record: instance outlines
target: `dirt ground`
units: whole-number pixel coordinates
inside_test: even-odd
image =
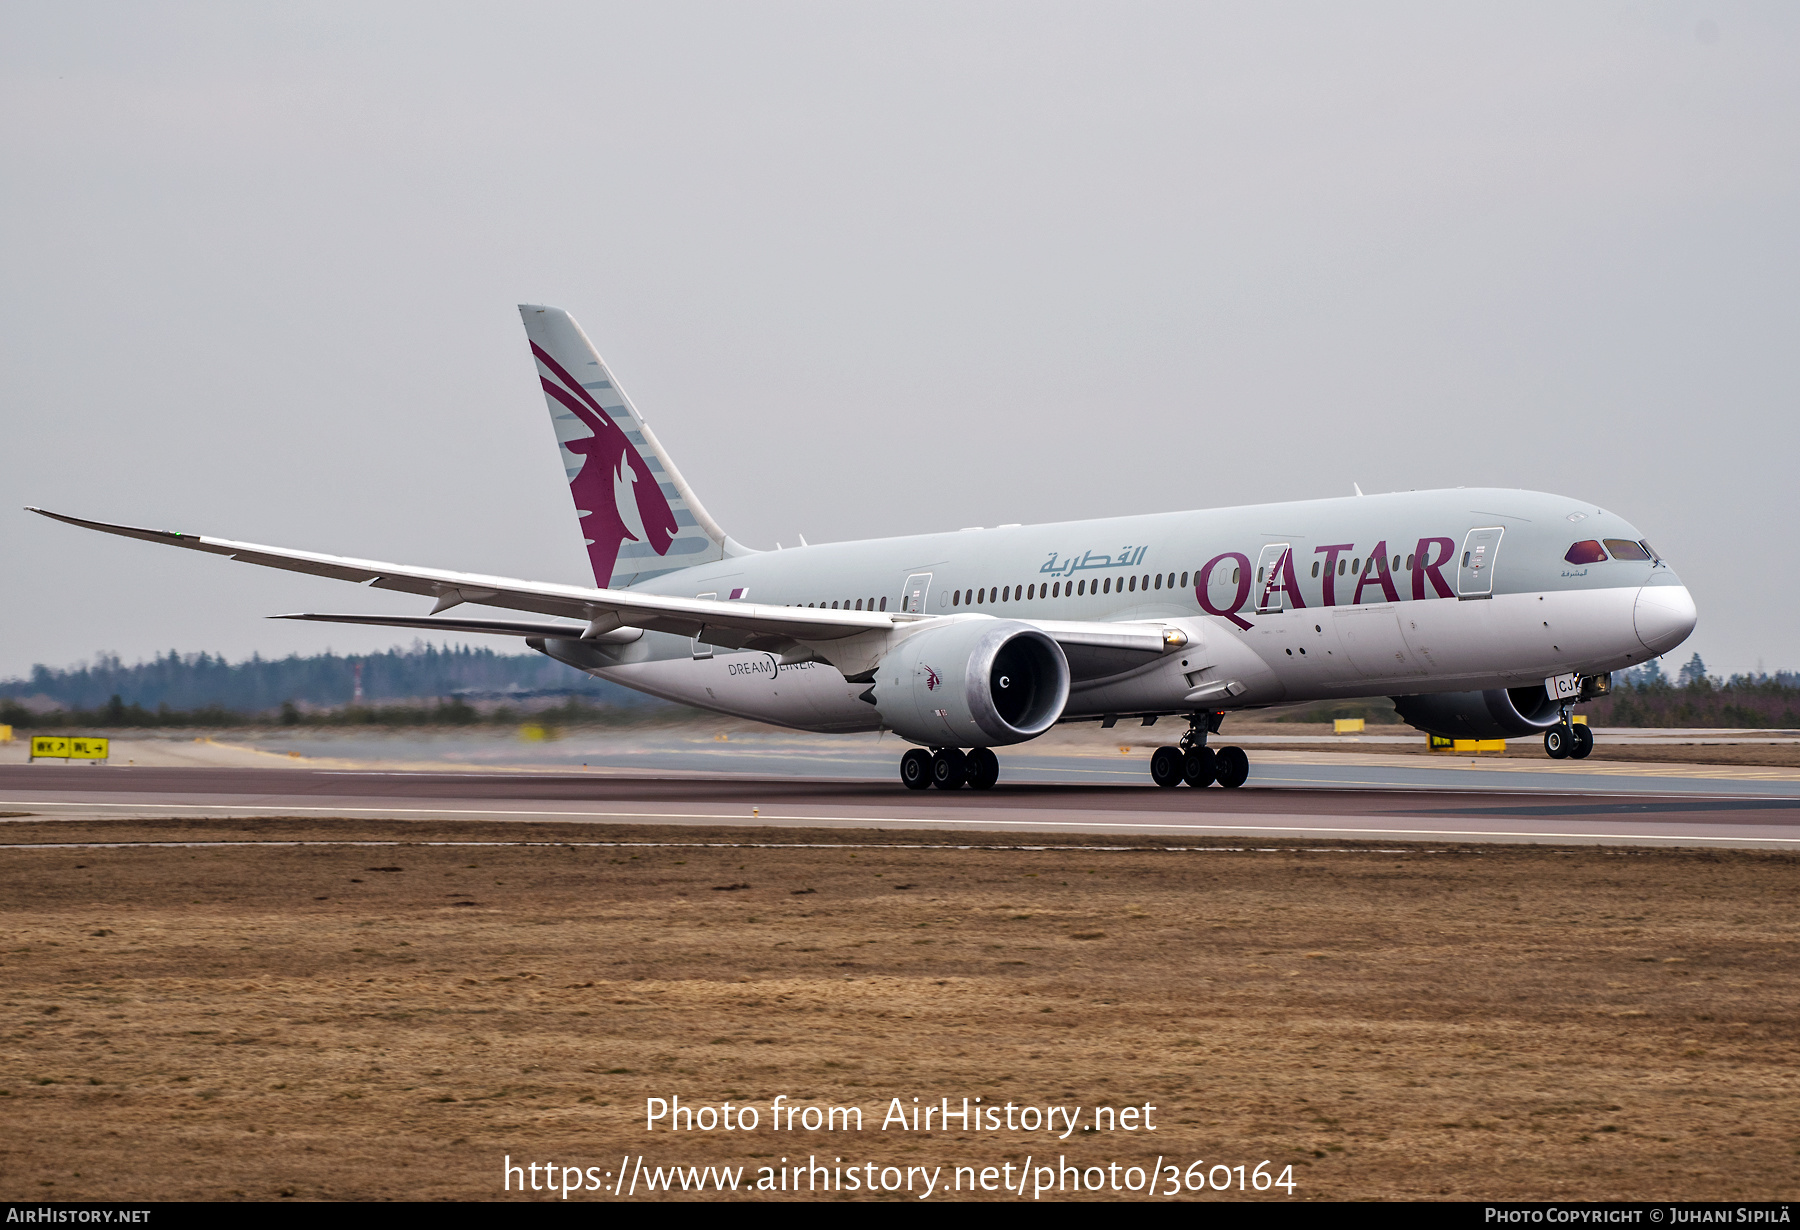
[[[6,824],[0,834],[0,1197],[7,1199],[501,1198],[503,1161],[588,1167],[609,1186],[621,1160],[758,1168],[814,1157],[846,1166],[942,1167],[938,1200],[958,1167],[1155,1165],[1291,1166],[1296,1198],[1790,1199],[1800,1193],[1800,1077],[1796,1073],[1800,859],[1782,854],[1583,848],[1174,843],[1125,850],[965,837],[973,849],[914,834],[277,820]],[[1156,1131],[880,1130],[891,1098],[1043,1107],[1145,1106]],[[645,1132],[646,1098],[761,1108],[756,1132]],[[863,1108],[863,1132],[770,1132],[774,1097]],[[257,845],[42,849],[24,842],[401,840],[405,845]],[[597,836],[644,846],[416,844],[591,840]]]

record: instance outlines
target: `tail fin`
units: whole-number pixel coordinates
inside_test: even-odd
[[[578,324],[561,309],[532,305],[519,306],[544,391],[597,585],[619,589],[697,564],[746,553],[707,514],[667,454],[623,392]]]

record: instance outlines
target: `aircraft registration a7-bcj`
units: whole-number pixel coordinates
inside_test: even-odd
[[[1386,693],[1410,724],[1436,735],[1476,739],[1542,734],[1550,756],[1586,756],[1593,736],[1569,719],[1573,704],[1606,691],[1610,673],[1672,650],[1692,632],[1697,612],[1687,589],[1631,524],[1582,500],[1521,490],[1465,489],[1401,493],[755,550],[731,540],[707,512],[576,322],[561,310],[525,304],[522,315],[597,584],[588,588],[393,564],[47,515],[85,528],[431,597],[436,606],[417,617],[306,613],[285,618],[512,635],[571,667],[674,702],[815,732],[891,730],[916,746],[902,756],[900,779],[910,788],[992,787],[1000,773],[993,747],[1026,742],[1064,721],[1186,718],[1187,733],[1152,756],[1151,775],[1160,785],[1241,786],[1250,770],[1242,749],[1209,745],[1232,710]],[[443,614],[464,603],[557,618],[552,621]]]

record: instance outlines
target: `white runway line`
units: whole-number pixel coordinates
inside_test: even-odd
[[[1622,833],[1600,830],[1582,832],[1389,828],[1329,826],[1315,824],[1173,823],[1156,821],[1070,820],[1012,820],[993,817],[942,819],[927,817],[765,814],[752,817],[736,813],[566,811],[396,807],[333,807],[182,805],[150,805],[126,803],[33,803],[38,807],[105,807],[166,812],[170,810],[224,813],[223,818],[244,813],[398,816],[403,815],[522,818],[571,820],[704,821],[737,826],[753,820],[760,825],[781,822],[801,824],[935,825],[983,828],[996,826],[1043,829],[1166,830],[1172,832],[1211,833],[1324,834],[1351,836],[1490,839],[1713,843],[1724,841],[1800,847],[1800,837],[1771,837],[1723,832],[1700,835]],[[24,806],[1,801],[0,806]]]

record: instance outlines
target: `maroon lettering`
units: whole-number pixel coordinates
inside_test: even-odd
[[[1201,608],[1211,615],[1227,618],[1242,629],[1249,629],[1253,624],[1236,614],[1249,598],[1252,584],[1250,563],[1246,555],[1235,553],[1224,553],[1213,558],[1196,575],[1196,597]],[[1209,584],[1212,572],[1217,565],[1226,560],[1234,561],[1238,567],[1238,579],[1236,593],[1229,607],[1225,609],[1218,608],[1210,601]]]
[[[1437,596],[1447,598],[1453,596],[1452,588],[1439,571],[1455,555],[1455,543],[1451,538],[1435,538],[1422,538],[1417,542],[1416,561],[1412,584],[1412,597],[1415,601],[1424,599],[1425,578],[1429,575]],[[1435,560],[1430,559],[1428,549],[1435,544],[1441,552]]]
[[[1340,553],[1354,549],[1352,544],[1334,544],[1315,548],[1315,553],[1326,553],[1324,569],[1323,604],[1327,606],[1335,605],[1335,570]]]
[[[1365,586],[1378,585],[1382,591],[1385,601],[1397,602],[1399,597],[1391,576],[1386,540],[1382,540],[1373,549],[1356,586],[1353,603],[1360,604]]]

